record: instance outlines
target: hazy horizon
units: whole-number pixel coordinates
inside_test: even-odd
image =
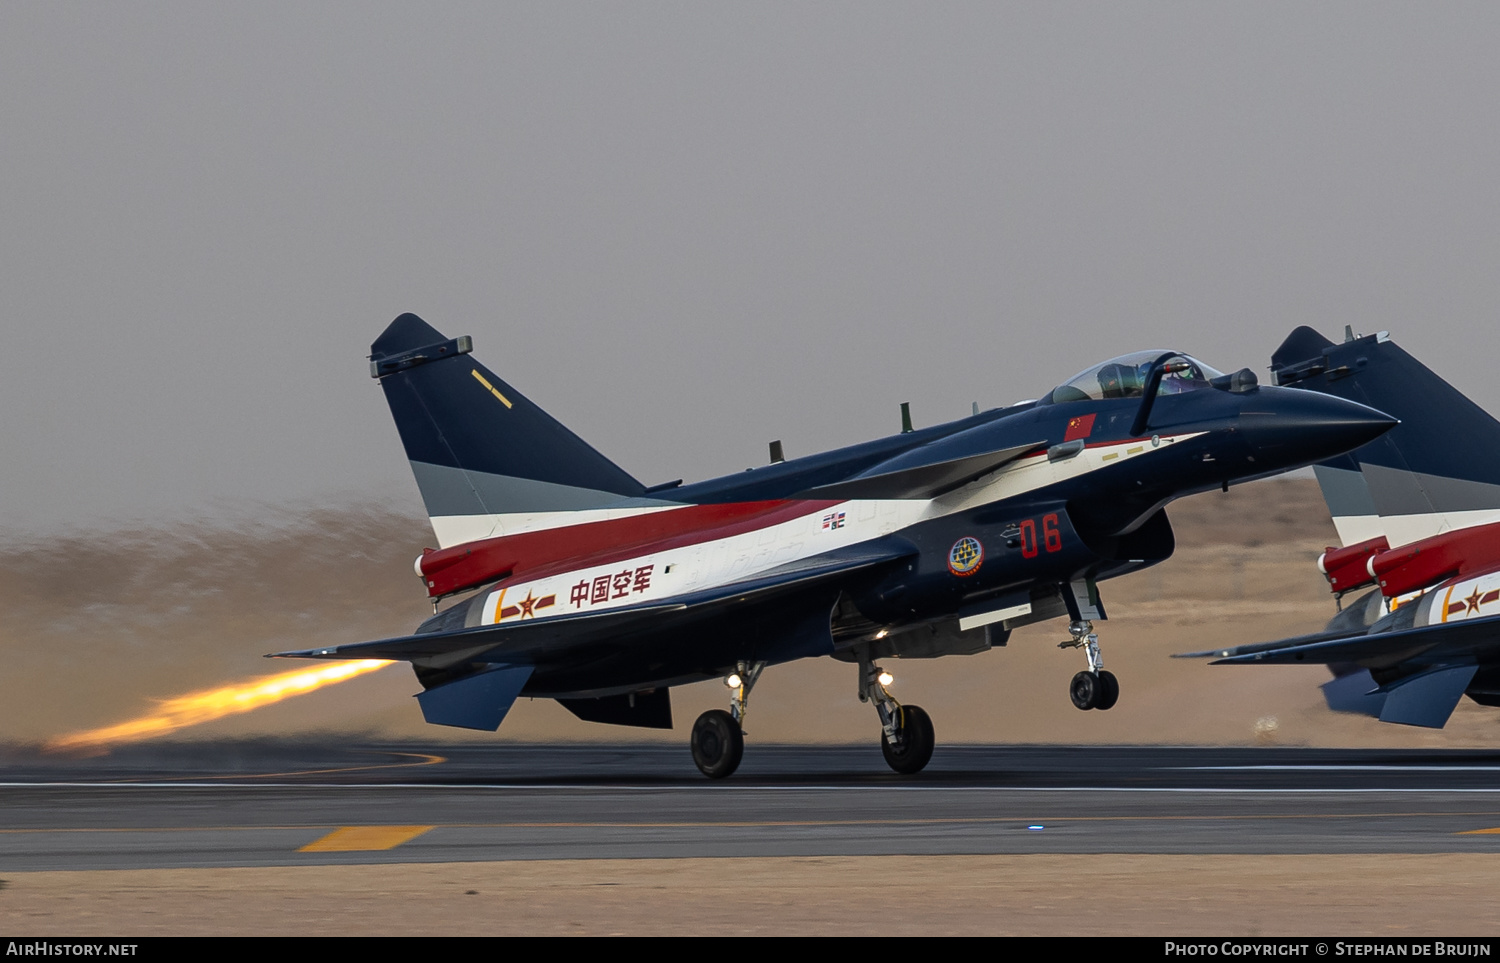
[[[1487,336],[1500,299],[1496,233],[1500,7],[1478,4],[680,4],[11,4],[0,9],[8,372],[0,382],[0,531],[36,535],[373,502],[421,512],[393,426],[364,360],[370,341],[398,312],[415,311],[448,335],[472,334],[477,356],[643,482],[704,478],[763,463],[772,438],[796,456],[896,431],[903,400],[923,425],[1040,394],[1093,362],[1140,347],[1174,346],[1223,369],[1257,369],[1291,328],[1384,330],[1485,407],[1500,410]]]

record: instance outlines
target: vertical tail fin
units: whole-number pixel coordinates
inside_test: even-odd
[[[1389,433],[1350,454],[1316,466],[1317,477],[1345,545],[1383,534],[1393,547],[1447,531],[1500,520],[1500,423],[1381,333],[1333,343],[1309,328],[1298,327],[1272,356],[1272,372],[1276,383],[1314,390],[1370,405],[1401,420]]]
[[[547,527],[553,514],[644,505],[644,486],[470,356],[469,338],[449,339],[412,313],[398,316],[371,345],[371,374],[381,383],[437,537],[442,547],[528,528]]]

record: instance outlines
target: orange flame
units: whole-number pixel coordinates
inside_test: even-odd
[[[239,683],[159,701],[155,712],[115,725],[54,737],[43,746],[48,751],[103,750],[110,744],[142,740],[268,705],[379,669],[392,663],[384,660],[361,660],[336,663],[312,669],[290,671],[246,683]]]

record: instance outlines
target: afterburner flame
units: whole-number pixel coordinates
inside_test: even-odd
[[[49,741],[44,748],[51,751],[89,749],[100,750],[114,744],[142,740],[265,706],[376,670],[392,663],[384,660],[362,660],[330,664],[313,669],[295,670],[255,680],[192,693],[160,701],[155,712],[116,725],[59,736]]]

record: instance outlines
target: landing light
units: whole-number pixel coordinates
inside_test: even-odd
[[[882,670],[877,679],[880,685],[884,686],[888,686],[892,684],[894,680],[894,676],[890,673],[888,671]]]
[[[741,687],[743,681],[737,673],[731,673],[725,680],[726,686],[732,689]]]

